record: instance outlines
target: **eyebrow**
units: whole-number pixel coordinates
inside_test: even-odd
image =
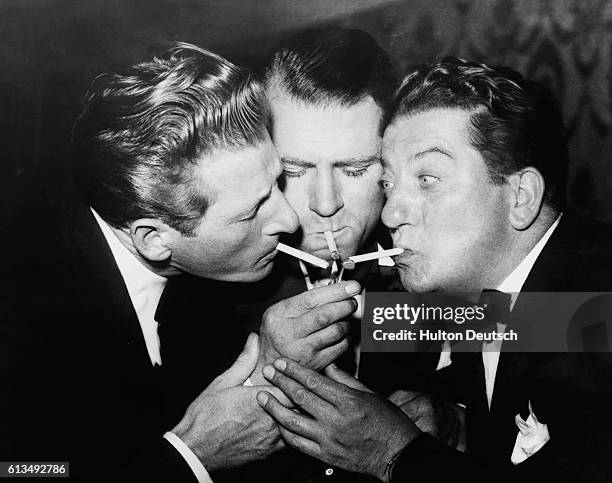
[[[442,148],[437,146],[433,146],[433,147],[428,148],[418,152],[415,156],[416,160],[417,159],[421,158],[428,154],[431,154],[436,153],[441,154],[451,159],[455,159],[454,158],[449,152]]]
[[[382,162],[380,156],[375,155],[373,156],[368,156],[360,158],[349,158],[333,161],[333,166],[343,168],[343,167],[366,166]],[[297,167],[306,168],[312,168],[316,167],[316,163],[293,157],[282,157],[281,159],[284,164],[289,164]]]

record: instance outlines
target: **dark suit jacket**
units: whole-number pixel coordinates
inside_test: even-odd
[[[262,281],[247,284],[212,281],[193,277],[182,277],[169,283],[166,292],[171,303],[165,305],[180,322],[169,325],[164,330],[164,340],[174,347],[191,347],[191,351],[198,351],[197,346],[208,331],[211,323],[217,323],[232,327],[240,334],[239,339],[244,340],[250,331],[258,332],[264,312],[272,305],[279,301],[306,291],[306,285],[296,260],[281,254],[277,257],[272,273]],[[240,468],[215,476],[215,481],[256,482],[264,481],[293,482],[305,482],[328,481],[325,471],[329,466],[287,448],[274,454],[266,460],[251,463]],[[349,274],[346,279],[357,279],[370,290],[381,291],[388,289],[394,278],[390,270],[374,263],[359,265],[360,270]],[[201,389],[193,387],[188,382],[175,389],[175,395],[185,403],[193,399]],[[182,354],[173,354],[172,360],[179,363],[173,367],[183,366],[185,371],[189,370],[188,363],[184,358],[187,351]],[[207,310],[207,324],[201,323],[195,316],[205,303]],[[375,238],[386,246],[388,235],[382,228]],[[351,329],[354,338],[358,339],[360,333],[359,320]],[[340,364],[351,365],[351,354],[347,353]],[[356,482],[366,478],[352,473],[348,480]],[[343,472],[334,469],[334,479],[342,478]],[[191,340],[178,342],[183,339],[183,334],[191,334]],[[365,251],[373,251],[377,247],[373,242]],[[182,323],[192,325],[188,330],[181,330]]]
[[[609,353],[509,353],[501,351],[490,412],[487,403],[481,354],[453,354],[453,365],[440,371],[430,373],[429,381],[420,380],[421,389],[439,394],[466,405],[468,448],[467,454],[455,452],[428,435],[422,435],[410,444],[401,455],[393,475],[393,481],[530,481],[611,481],[612,428],[612,360]],[[612,231],[609,226],[583,221],[566,213],[534,265],[523,287],[522,292],[547,292],[612,291]],[[514,416],[520,413],[526,419],[529,400],[540,422],[547,423],[551,439],[542,449],[519,465],[511,465],[510,458],[517,434]],[[515,308],[522,302],[519,295]]]
[[[2,266],[2,310],[0,322],[0,376],[3,392],[0,402],[0,461],[64,461],[70,463],[71,481],[100,481],[195,482],[195,477],[182,457],[161,435],[178,422],[187,407],[172,389],[181,386],[182,378],[189,378],[191,386],[203,390],[210,381],[230,364],[239,351],[224,350],[223,337],[212,332],[197,355],[197,370],[189,373],[172,371],[172,362],[182,350],[162,344],[163,368],[152,368],[138,320],[122,278],[109,248],[88,207],[76,205],[73,211],[48,215],[19,213],[19,220],[5,231],[5,262]]]

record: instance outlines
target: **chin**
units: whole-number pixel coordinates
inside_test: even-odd
[[[222,281],[231,282],[246,283],[257,282],[267,277],[271,272],[274,265],[273,260],[264,265],[252,267],[247,271],[225,274],[214,277],[208,277],[210,278]]]
[[[420,276],[412,271],[405,269],[400,269],[399,272],[401,282],[403,287],[405,291],[415,293],[419,293],[428,292],[433,290],[433,284],[429,283]]]

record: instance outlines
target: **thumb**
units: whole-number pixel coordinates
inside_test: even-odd
[[[256,333],[251,332],[248,337],[244,347],[241,353],[231,367],[217,377],[214,382],[218,390],[221,389],[242,385],[253,371],[257,363],[259,351],[258,337]]]
[[[353,389],[364,392],[372,393],[374,392],[355,378],[334,364],[332,363],[325,368],[325,374],[330,378],[335,381],[345,385]]]

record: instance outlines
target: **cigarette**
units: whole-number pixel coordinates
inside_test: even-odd
[[[381,258],[385,257],[389,257],[396,256],[403,253],[404,249],[400,248],[394,248],[392,249],[378,251],[360,255],[353,256],[348,258],[348,259],[353,261],[354,263],[358,263],[362,262]]]
[[[323,269],[328,268],[328,262],[320,258],[282,243],[278,243],[276,248],[277,250],[304,261],[313,265],[319,267]]]
[[[334,239],[333,234],[331,231],[325,231],[324,234],[326,240],[333,260],[338,260],[340,257],[337,246]]]

